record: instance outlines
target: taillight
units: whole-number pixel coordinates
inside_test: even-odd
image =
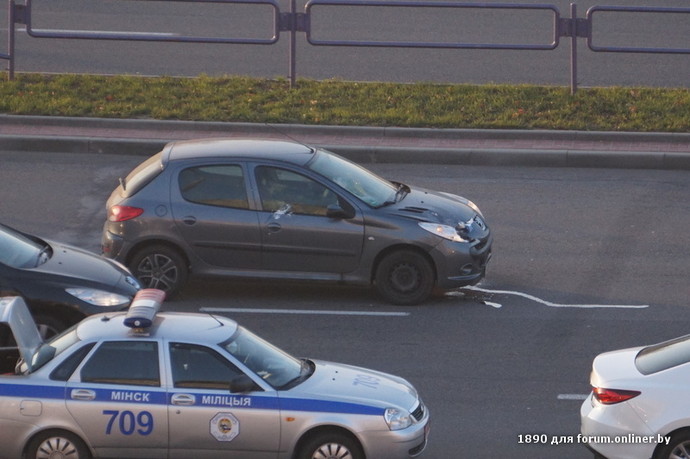
[[[611,389],[595,387],[593,390],[593,395],[596,400],[603,404],[609,405],[623,402],[631,399],[641,394],[641,391]]]
[[[108,220],[112,222],[120,222],[129,220],[137,217],[143,213],[144,209],[139,208],[135,207],[114,205],[114,206],[110,207],[108,214]]]

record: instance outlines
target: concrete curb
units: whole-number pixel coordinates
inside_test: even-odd
[[[423,128],[324,126],[308,125],[204,122],[29,116],[0,115],[0,126],[21,126],[28,132],[32,126],[65,127],[65,132],[78,132],[83,129],[84,135],[40,135],[8,134],[0,135],[0,151],[33,151],[51,153],[117,154],[148,156],[159,150],[181,131],[198,133],[198,137],[225,135],[308,137],[315,139],[311,143],[328,149],[359,162],[431,164],[555,167],[586,167],[690,170],[690,152],[638,151],[550,148],[472,148],[405,146],[405,139],[477,139],[546,141],[545,146],[550,141],[617,142],[628,144],[647,142],[664,145],[690,145],[690,133],[599,132],[579,131],[447,129]],[[371,145],[362,145],[362,139],[371,139]],[[332,144],[333,138],[337,138],[342,143]],[[348,144],[347,139],[352,139],[356,146]],[[131,137],[120,137],[116,134],[127,134]],[[93,135],[96,129],[101,131],[100,135]],[[149,138],[157,135],[164,138]]]

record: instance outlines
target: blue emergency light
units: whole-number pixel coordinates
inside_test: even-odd
[[[124,324],[128,327],[135,329],[145,329],[151,327],[155,316],[160,308],[162,303],[165,298],[165,292],[157,289],[142,289],[136,294],[124,319]]]

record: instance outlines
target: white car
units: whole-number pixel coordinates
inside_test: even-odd
[[[581,406],[581,435],[577,438],[595,453],[595,457],[613,459],[633,458],[673,459],[690,458],[690,335],[653,345],[602,353],[594,359],[590,382],[594,389]]]
[[[44,343],[21,297],[0,298],[0,326],[12,331],[22,357],[13,374],[0,375],[0,457],[16,459],[115,457],[180,458],[366,459],[402,459],[420,455],[426,446],[430,414],[412,386],[402,378],[367,369],[316,360],[294,358],[225,317],[210,314],[157,312],[165,293],[147,288],[138,293],[128,312],[116,312],[93,315],[59,335]]]

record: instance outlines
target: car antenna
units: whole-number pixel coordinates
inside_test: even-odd
[[[316,150],[313,146],[305,144],[305,143],[297,139],[291,135],[285,132],[284,132],[276,126],[270,124],[267,126],[274,130],[281,135],[282,135],[295,142],[307,148],[309,148],[313,154]]]
[[[213,314],[213,312],[206,308],[200,308],[199,311],[200,312],[208,314],[208,315],[214,319],[222,326],[226,325],[225,324]]]
[[[126,185],[125,180],[121,177],[119,177],[119,183],[123,189],[125,192],[126,190]]]

